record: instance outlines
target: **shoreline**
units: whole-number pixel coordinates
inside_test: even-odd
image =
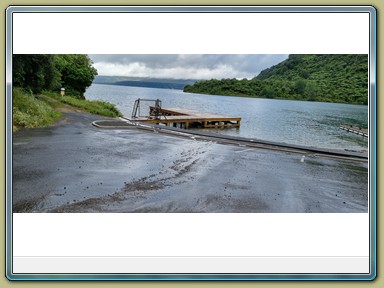
[[[317,101],[301,99],[277,98],[279,97],[273,98],[261,97],[242,95],[228,95],[222,94],[224,95],[219,94],[215,94],[192,92],[186,92],[182,90],[183,93],[197,94],[202,95],[218,96],[231,97],[248,98],[255,99],[259,99],[276,100],[293,101],[304,102],[323,103],[341,104],[352,105],[369,106],[368,104],[360,103],[337,102],[327,101]]]

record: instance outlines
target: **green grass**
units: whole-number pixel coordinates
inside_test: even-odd
[[[123,116],[121,112],[116,108],[114,104],[107,102],[92,100],[85,100],[68,96],[61,96],[55,93],[51,92],[44,92],[43,94],[59,101],[59,102],[67,104],[71,106],[93,114],[110,117],[118,117]]]
[[[110,117],[118,117],[123,115],[113,104],[106,102],[84,100],[68,96],[61,96],[53,92],[46,91],[41,95],[35,96],[26,92],[19,88],[13,88],[13,131],[16,131],[20,128],[31,128],[48,126],[54,124],[62,115],[62,113],[54,108],[64,107],[67,105],[89,113]]]
[[[63,115],[58,111],[54,109],[48,104],[38,99],[32,95],[24,92],[18,88],[14,88],[13,91],[13,96],[12,100],[13,106],[13,132],[23,127],[28,128],[41,127],[51,125],[59,118]]]

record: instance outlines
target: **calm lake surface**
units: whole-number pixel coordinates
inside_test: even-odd
[[[111,85],[93,84],[85,93],[86,99],[107,101],[116,105],[119,110],[127,117],[131,117],[134,101],[139,98],[160,99],[163,107],[177,107],[198,110],[231,116],[242,117],[241,128],[209,129],[210,132],[257,139],[305,146],[343,150],[367,150],[368,144],[368,139],[339,129],[340,124],[352,124],[366,129],[368,125],[368,106],[330,103],[283,100],[263,99],[225,96],[207,95],[188,93],[178,90],[134,87]]]

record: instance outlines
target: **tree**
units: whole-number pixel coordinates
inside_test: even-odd
[[[55,66],[55,60],[53,55],[41,54],[14,54],[12,58],[13,68],[13,85],[29,90],[36,94],[41,92],[43,90],[50,90],[59,85],[60,81],[60,74]]]
[[[92,83],[97,71],[92,65],[93,63],[87,55],[79,54],[60,55],[42,54],[16,54],[12,56],[13,66],[13,86],[20,87],[29,90],[36,94],[44,90],[52,90],[59,91],[61,87],[65,88],[68,95],[83,98],[84,92]]]
[[[314,83],[309,81],[306,83],[305,90],[304,94],[307,100],[314,101],[318,95],[318,86]]]
[[[294,89],[297,94],[302,95],[303,95],[306,87],[306,81],[302,79],[300,79],[296,81],[294,85]]]
[[[83,54],[66,54],[64,55],[55,55],[57,68],[61,75],[61,85],[65,88],[67,93],[80,98],[84,98],[84,94],[86,90],[92,83],[94,78],[97,74],[97,70],[92,66],[92,62],[88,56]]]

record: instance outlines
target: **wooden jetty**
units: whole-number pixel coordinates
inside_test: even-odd
[[[129,120],[133,122],[148,123],[154,124],[165,125],[171,127],[185,128],[186,129],[194,127],[201,128],[212,128],[235,127],[240,127],[241,118],[239,117],[226,116],[222,115],[181,108],[160,108],[156,106],[149,106],[149,117],[133,117]]]
[[[351,125],[342,125],[341,124],[340,129],[350,132],[360,135],[364,137],[368,137],[368,131],[369,130],[358,127],[354,127]]]

